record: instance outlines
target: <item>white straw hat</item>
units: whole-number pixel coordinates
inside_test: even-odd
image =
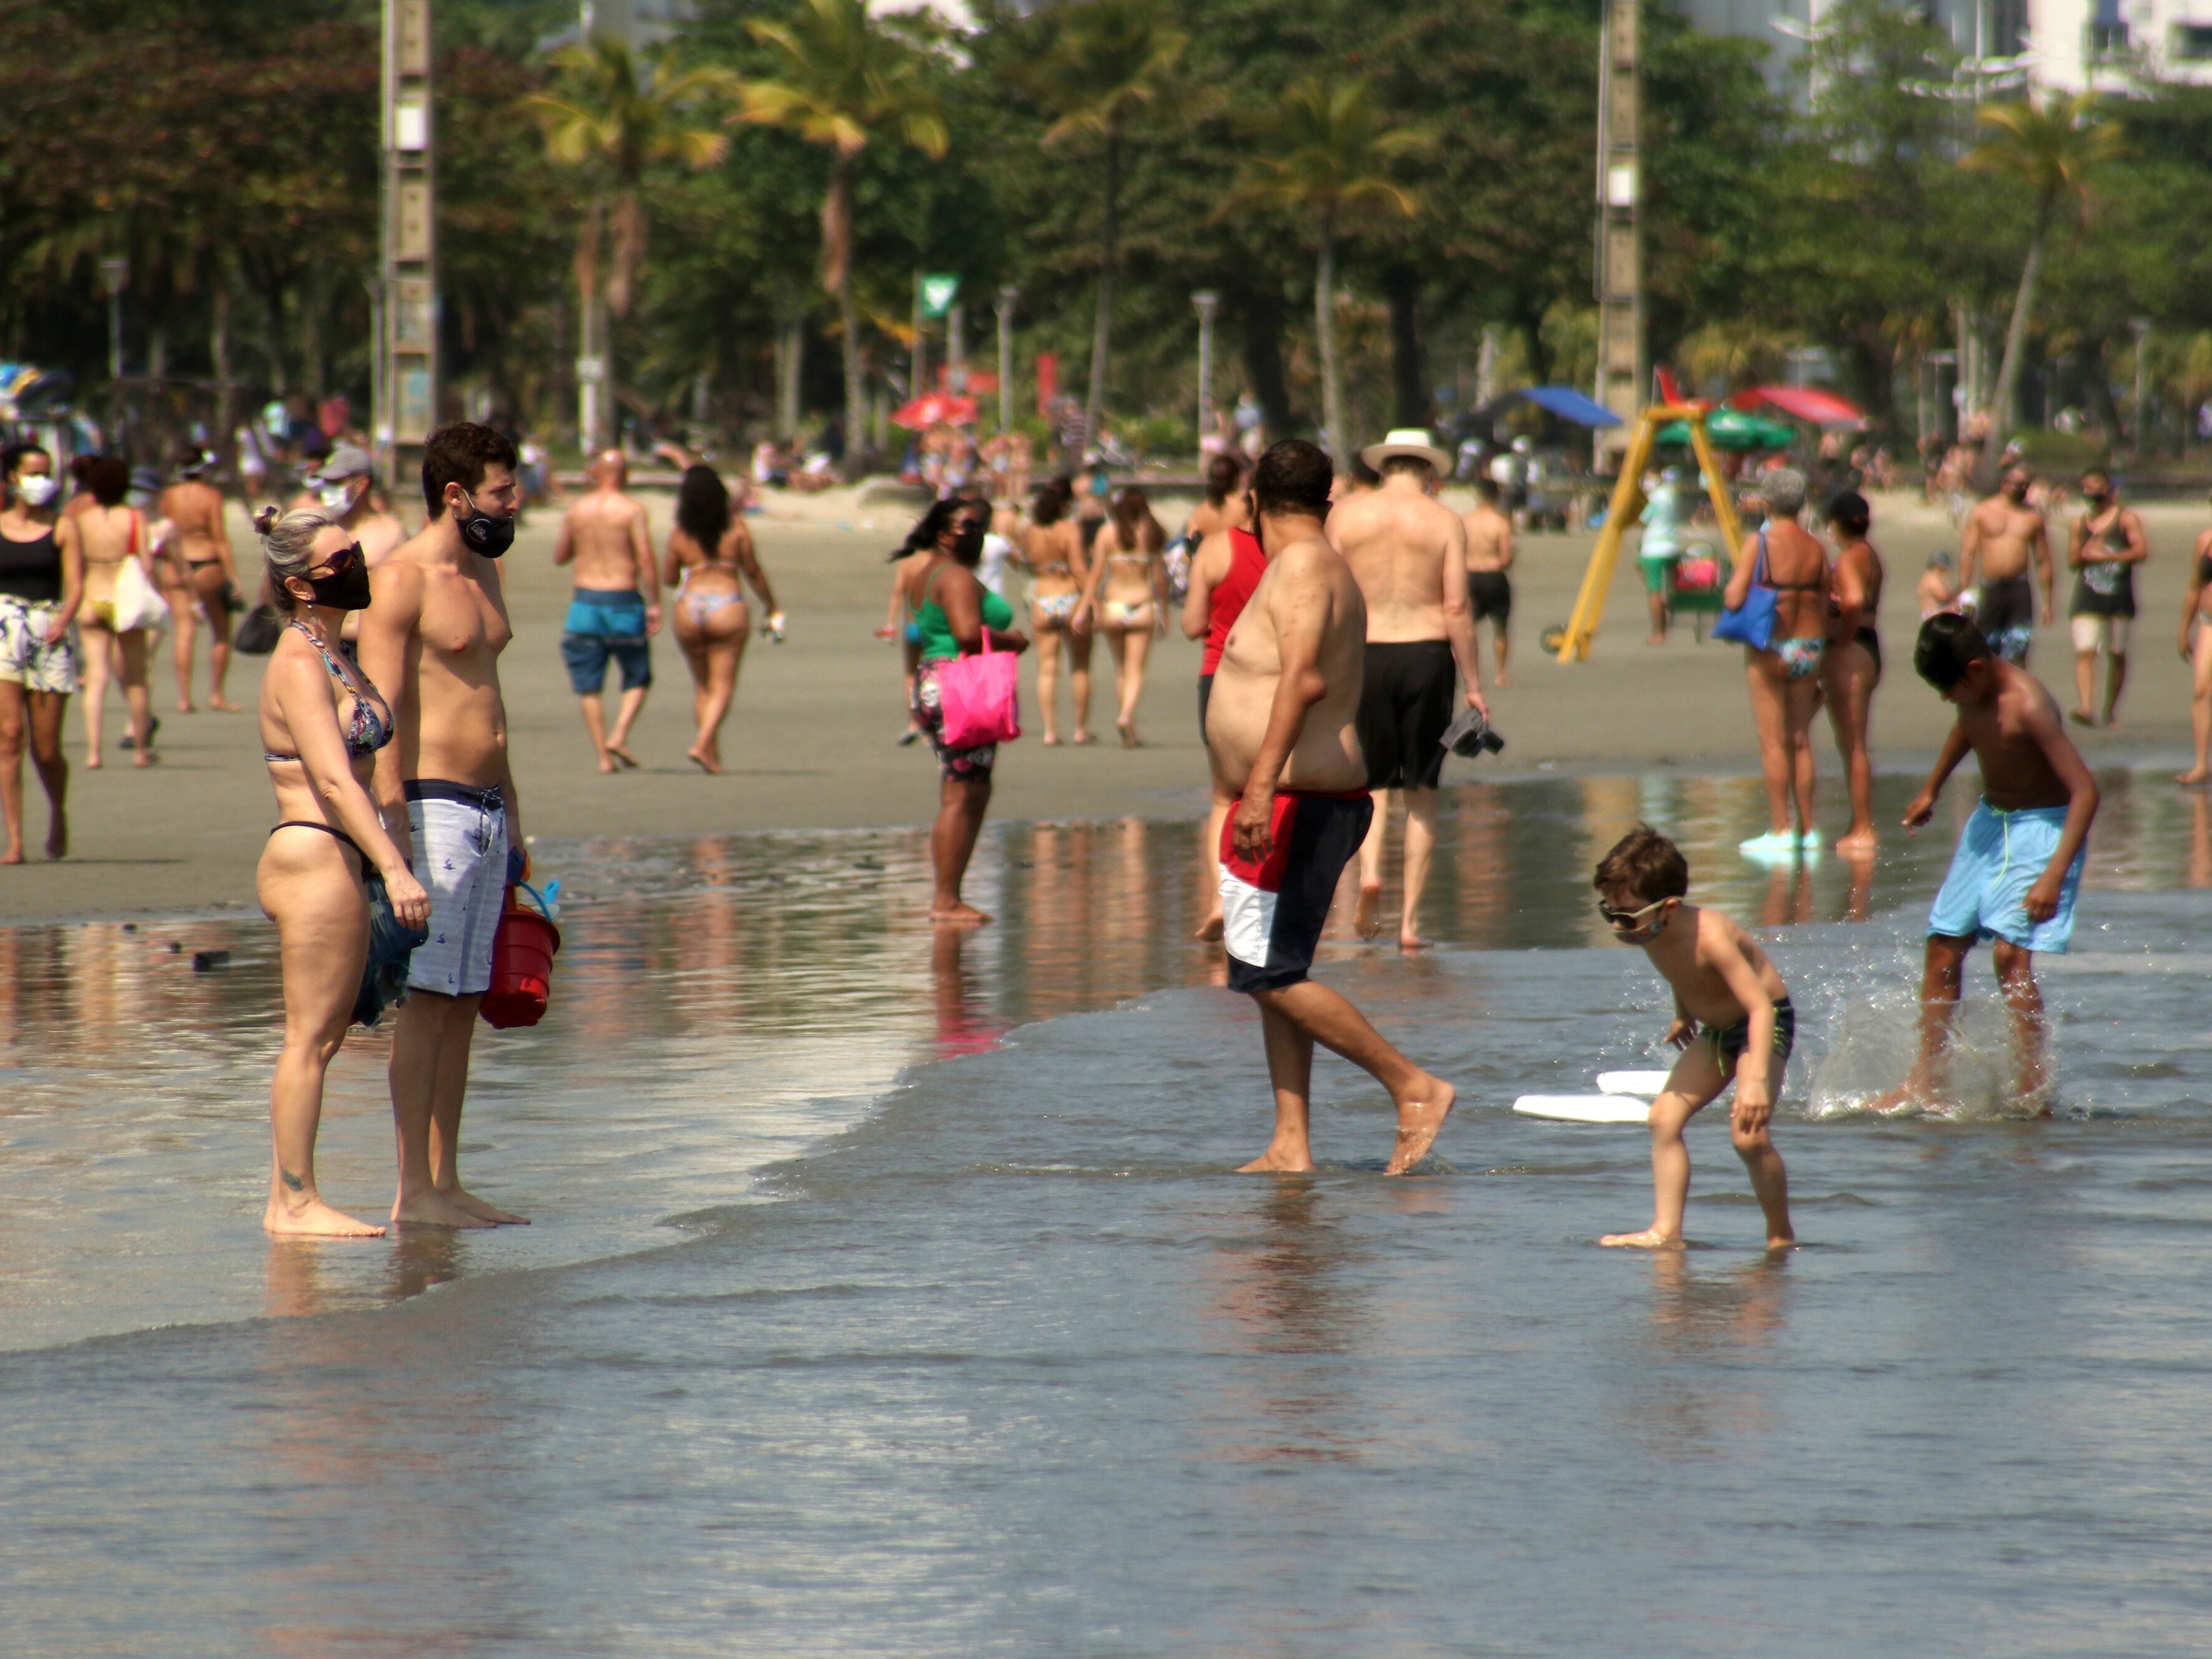
[[[1454,458],[1435,445],[1430,432],[1422,428],[1399,428],[1389,431],[1382,442],[1364,448],[1360,456],[1369,467],[1379,472],[1386,460],[1404,457],[1425,460],[1440,476],[1450,473]]]

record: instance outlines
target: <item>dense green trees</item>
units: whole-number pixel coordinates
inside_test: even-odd
[[[867,411],[908,392],[914,273],[957,271],[975,321],[999,286],[1017,285],[1022,402],[1041,353],[1110,421],[1187,434],[1194,386],[1193,289],[1218,289],[1239,374],[1275,432],[1331,428],[1340,443],[1472,402],[1480,343],[1500,343],[1505,382],[1587,375],[1597,9],[1595,0],[1413,0],[1383,9],[1338,0],[975,0],[968,34],[921,15],[871,19],[857,0],[700,0],[696,26],[633,81],[586,94],[589,53],[565,71],[539,44],[574,25],[568,0],[437,0],[442,329],[453,407],[492,408],[550,438],[572,435],[572,344],[607,273],[578,290],[569,273],[608,215],[629,313],[607,319],[622,411],[635,421],[696,417],[730,441],[769,426],[775,363],[803,364],[802,403],[865,439]],[[1644,215],[1650,352],[1705,388],[1778,372],[1787,348],[1826,347],[1843,389],[1909,439],[1926,354],[1975,335],[2026,419],[2073,405],[2113,438],[2149,426],[2170,441],[2212,379],[2212,90],[2150,86],[2077,116],[2125,132],[2124,153],[2102,158],[2093,213],[2072,216],[2031,176],[1961,166],[1988,131],[1947,39],[1881,0],[1831,6],[1794,95],[1771,90],[1757,43],[1701,36],[1658,3],[1646,25]],[[280,392],[367,394],[368,289],[376,248],[376,0],[88,0],[0,12],[0,355],[76,370],[94,409],[107,403],[101,257],[127,254],[126,363],[137,398],[218,424],[214,385],[234,382],[240,404]],[[1419,153],[1382,143],[1352,171],[1390,208],[1341,235],[1306,179],[1313,147],[1288,118],[1299,85],[1361,93],[1369,136],[1419,132]],[[582,143],[617,106],[657,106],[678,131],[725,138],[719,160],[696,142]],[[2138,349],[2149,404],[2133,406]]]

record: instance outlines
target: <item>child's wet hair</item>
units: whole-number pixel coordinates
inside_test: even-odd
[[[1686,859],[1675,842],[1647,823],[1639,823],[1619,841],[1596,866],[1593,884],[1601,896],[1631,895],[1647,903],[1671,897],[1686,897],[1690,877]]]
[[[1921,678],[1937,690],[1945,692],[1959,684],[1974,660],[1990,661],[1994,655],[1985,636],[1972,620],[1954,612],[1939,612],[1923,623],[1915,645],[1914,666]]]

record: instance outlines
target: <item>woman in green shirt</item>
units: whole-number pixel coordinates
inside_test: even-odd
[[[915,682],[915,710],[941,767],[940,809],[931,837],[936,887],[930,914],[934,923],[978,926],[992,918],[963,902],[960,890],[991,796],[996,744],[957,749],[945,744],[938,672],[947,662],[981,651],[987,630],[993,650],[1024,651],[1028,636],[1012,629],[1013,612],[1007,602],[984,587],[975,574],[989,525],[988,504],[957,499],[938,501],[925,514],[908,538],[908,548],[930,555],[909,579],[909,620],[920,637],[920,665]]]

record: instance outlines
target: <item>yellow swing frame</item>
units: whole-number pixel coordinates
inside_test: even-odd
[[[1621,464],[1609,507],[1557,654],[1558,662],[1570,664],[1587,659],[1598,629],[1624,535],[1646,501],[1641,478],[1654,450],[1657,431],[1678,420],[1688,422],[1692,444],[1732,565],[1740,557],[1742,532],[1705,428],[1707,410],[1698,405],[1660,404],[1642,411]]]

